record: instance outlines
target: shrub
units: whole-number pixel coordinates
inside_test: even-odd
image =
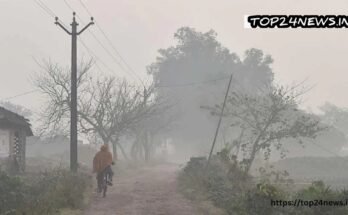
[[[251,177],[238,169],[233,163],[228,160],[223,159],[219,156],[214,156],[207,168],[207,161],[205,157],[193,158],[190,160],[179,176],[179,186],[184,195],[192,199],[201,200],[211,200],[216,207],[225,209],[227,212],[240,210],[238,208],[242,203],[240,200],[240,194],[243,193],[251,182]]]
[[[286,174],[275,172],[267,173],[263,168],[262,173],[262,180],[257,184],[254,183],[252,177],[239,170],[230,160],[223,159],[216,155],[207,169],[207,161],[204,157],[198,158],[192,158],[188,163],[179,176],[179,187],[183,194],[192,199],[203,202],[209,200],[217,207],[224,210],[226,214],[251,215],[332,215],[343,215],[348,214],[348,208],[336,206],[315,206],[311,207],[303,206],[298,207],[286,206],[271,206],[271,200],[294,201],[298,199],[305,201],[321,200],[326,201],[336,201],[343,200],[345,202],[348,197],[348,191],[333,190],[320,181],[315,182],[310,186],[297,192],[288,192],[269,179],[274,178],[281,182],[290,182],[285,178]]]
[[[4,172],[0,170],[0,214],[8,214],[12,213],[16,210],[18,205],[20,205],[24,203],[24,192],[23,194],[24,185],[20,178],[16,177],[11,177],[9,176]]]
[[[283,200],[285,201],[289,199],[289,195],[277,186],[271,184],[265,183],[260,183],[250,188],[242,199],[243,205],[243,209],[247,214],[254,215],[262,214],[263,215],[272,215],[287,214],[289,208],[281,207],[276,207],[271,205],[271,200]]]
[[[66,170],[57,169],[50,172],[46,172],[39,176],[38,181],[31,185],[28,190],[32,195],[29,196],[25,210],[30,210],[38,211],[42,213],[51,212],[58,210],[61,208],[78,208],[82,206],[84,194],[88,184],[86,180],[86,176],[80,173],[78,174],[72,173]]]
[[[315,200],[322,201],[339,201],[341,200],[346,201],[347,197],[345,190],[333,190],[328,186],[327,186],[321,181],[314,181],[311,186],[302,190],[296,193],[293,198],[301,199],[307,201],[317,201]],[[294,208],[294,214],[323,215],[334,215],[338,214],[339,215],[348,214],[348,210],[347,207],[337,206],[327,206],[317,205],[319,206],[306,207],[302,207]]]
[[[53,214],[58,213],[60,209],[65,208],[77,209],[83,205],[85,191],[88,187],[90,178],[85,173],[71,173],[70,171],[61,169],[57,169],[48,171],[31,176],[27,176],[20,178],[6,175],[3,171],[0,175],[0,201],[1,205],[5,205],[5,208],[1,207],[0,210],[0,214],[7,211],[11,214]]]

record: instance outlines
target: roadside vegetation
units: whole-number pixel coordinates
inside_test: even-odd
[[[303,82],[289,86],[276,84],[273,69],[273,58],[261,50],[253,48],[246,50],[241,57],[218,42],[216,31],[199,32],[189,27],[181,27],[174,35],[177,44],[159,51],[159,56],[146,69],[152,80],[149,84],[138,86],[130,80],[120,78],[113,75],[101,75],[94,70],[95,60],[81,61],[78,73],[79,98],[78,103],[78,125],[79,135],[93,145],[110,144],[113,155],[123,161],[117,164],[116,176],[143,165],[149,165],[177,159],[173,152],[186,160],[189,156],[204,156],[210,149],[210,140],[216,127],[217,117],[223,117],[215,150],[220,152],[212,156],[209,165],[206,157],[192,157],[178,177],[180,191],[188,198],[198,203],[204,214],[222,215],[227,214],[247,215],[348,214],[348,207],[334,206],[312,206],[294,207],[283,204],[272,206],[271,201],[281,200],[289,204],[297,199],[305,201],[339,201],[348,199],[348,191],[333,189],[320,180],[311,180],[311,184],[298,188],[282,166],[291,165],[292,159],[285,163],[279,162],[278,168],[272,168],[266,165],[271,161],[283,159],[290,155],[301,153],[305,156],[322,153],[338,156],[347,142],[348,130],[348,110],[327,103],[321,109],[322,114],[315,114],[301,107],[302,96],[311,89],[305,86]],[[24,175],[13,176],[10,172],[0,171],[0,214],[61,214],[63,210],[77,211],[83,207],[93,179],[83,169],[77,173],[71,173],[63,167],[52,168],[48,171],[31,171],[29,165]],[[39,126],[36,130],[39,135],[47,136],[46,140],[31,146],[40,150],[45,158],[57,161],[69,160],[68,153],[57,153],[48,142],[60,143],[54,137],[69,134],[70,112],[70,70],[64,66],[48,61],[38,62],[41,70],[31,77],[33,84],[46,100],[39,115]],[[95,152],[94,147],[80,146],[79,151],[79,162],[85,166],[90,165]],[[345,161],[335,159],[330,166],[328,160],[320,164],[317,172],[319,176],[325,168],[345,170]],[[302,165],[302,171],[299,175],[303,176],[319,162],[307,158],[306,162],[302,160],[294,166]],[[232,73],[233,80],[225,103],[221,104],[226,89],[226,83]],[[30,115],[27,110],[4,102],[3,105],[9,108]],[[41,162],[34,152],[33,161]]]
[[[220,151],[212,157],[208,166],[206,157],[192,157],[179,176],[180,191],[187,197],[197,202],[199,206],[206,207],[210,202],[212,210],[205,210],[204,214],[268,215],[307,214],[348,214],[347,207],[331,206],[293,207],[271,206],[271,200],[294,201],[298,199],[311,201],[320,200],[345,201],[347,194],[346,190],[334,190],[318,179],[314,180],[304,186],[297,186],[284,169],[267,166],[270,162],[299,154],[305,156],[325,153],[325,156],[339,155],[347,141],[347,110],[328,104],[321,108],[322,114],[316,114],[302,108],[303,96],[312,88],[305,86],[305,82],[295,83],[291,86],[281,85],[275,81],[273,70],[273,58],[262,51],[254,48],[247,50],[240,56],[222,45],[217,39],[217,35],[213,30],[206,32],[199,32],[192,28],[182,27],[174,34],[177,44],[159,51],[160,56],[148,68],[149,73],[153,75],[156,84],[162,86],[176,86],[175,83],[188,83],[187,79],[204,80],[199,86],[187,88],[173,87],[159,88],[158,93],[164,97],[181,98],[170,111],[177,113],[174,132],[170,133],[173,142],[185,149],[189,147],[201,151],[198,156],[207,154],[210,150],[210,140],[218,119],[221,114],[222,122],[216,141],[215,151]],[[231,88],[227,95],[226,103],[221,103],[226,92],[227,78],[233,73]]]
[[[180,191],[188,198],[196,202],[199,207],[203,207],[209,202],[215,207],[219,209],[219,213],[205,213],[207,214],[270,215],[298,215],[302,214],[311,215],[321,215],[348,214],[348,208],[343,206],[302,206],[298,207],[286,206],[271,206],[271,200],[294,201],[298,199],[305,201],[321,200],[324,201],[337,201],[342,200],[345,205],[345,201],[348,197],[348,192],[345,190],[335,190],[326,185],[321,181],[314,181],[310,186],[296,191],[289,189],[293,186],[293,182],[287,178],[286,172],[267,171],[261,167],[261,179],[257,179],[241,170],[231,158],[220,152],[219,155],[215,155],[207,169],[207,160],[203,157],[191,159],[178,177]]]
[[[0,170],[0,215],[11,215],[24,214],[28,215],[47,214],[64,214],[63,211],[68,210],[77,212],[82,209],[87,199],[87,192],[89,192],[91,185],[91,177],[82,171],[75,173],[70,172],[69,170],[57,168],[48,171],[30,174],[14,176]]]

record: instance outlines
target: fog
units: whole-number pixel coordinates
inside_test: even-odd
[[[234,2],[221,0],[217,3],[209,1],[134,1],[102,2],[90,0],[85,2],[99,24],[109,36],[122,55],[141,77],[146,78],[145,67],[153,62],[157,54],[157,50],[173,44],[173,34],[179,27],[186,26],[193,27],[200,31],[206,31],[213,28],[218,34],[218,40],[232,51],[240,53],[249,48],[260,48],[275,58],[274,66],[275,78],[283,83],[291,83],[309,78],[308,84],[316,86],[308,95],[304,105],[313,109],[327,101],[343,106],[348,105],[344,98],[347,84],[344,80],[346,68],[344,62],[347,45],[343,42],[347,35],[345,29],[334,29],[328,30],[318,29],[252,30],[243,28],[244,15],[268,13],[297,14],[345,14],[346,1],[336,1],[328,6],[326,2],[310,1],[265,1],[256,3],[252,1]],[[53,24],[54,19],[50,17],[32,1],[16,0],[1,0],[1,25],[3,29],[1,36],[1,49],[7,52],[1,52],[1,65],[6,74],[2,79],[0,97],[5,98],[32,90],[32,86],[28,81],[31,73],[37,70],[37,66],[31,58],[42,59],[50,58],[68,65],[70,50],[70,43],[68,37]],[[121,77],[127,76],[96,42],[90,34],[87,33],[81,36],[100,58]],[[67,24],[71,22],[71,11],[63,2],[51,1],[45,1],[50,8]],[[40,95],[36,94],[29,96],[16,98],[15,102],[35,108],[39,107]],[[89,16],[78,1],[71,1],[70,4],[85,21],[89,21]],[[80,46],[79,57],[90,55]],[[95,26],[91,30],[99,37],[103,37]],[[16,82],[21,88],[11,84]]]
[[[345,15],[348,2],[340,0],[330,4],[323,1],[306,0],[264,1],[185,1],[151,0],[147,1],[45,0],[0,0],[0,65],[3,71],[0,81],[0,166],[7,166],[7,161],[15,161],[16,167],[9,166],[9,170],[32,174],[55,167],[68,169],[73,155],[69,144],[71,99],[71,37],[61,28],[70,28],[74,11],[79,31],[91,21],[96,21],[77,37],[77,97],[78,161],[75,168],[90,176],[92,170],[97,173],[94,161],[98,153],[107,150],[116,166],[112,167],[120,181],[116,182],[121,189],[111,188],[108,210],[115,208],[111,201],[119,202],[129,198],[138,204],[144,196],[151,193],[146,202],[156,202],[147,209],[137,206],[117,203],[123,214],[161,211],[165,214],[174,214],[178,205],[185,205],[182,214],[192,214],[191,205],[176,192],[177,181],[183,180],[188,190],[194,189],[184,174],[193,169],[218,177],[222,176],[225,184],[241,181],[252,184],[261,183],[265,175],[269,184],[276,171],[286,171],[299,190],[316,180],[320,180],[336,188],[346,187],[348,176],[345,172],[348,153],[348,101],[345,96],[348,89],[346,56],[348,56],[347,29],[294,28],[284,29],[277,28],[261,29],[244,28],[246,15],[279,14],[287,15],[326,14]],[[172,193],[164,209],[158,209],[158,197]],[[93,198],[85,214],[95,214],[100,206]],[[231,208],[209,199],[215,207],[225,210],[226,214],[231,214]],[[123,196],[125,192],[131,192],[131,196]],[[159,193],[154,193],[158,182]],[[215,211],[205,214],[221,214]],[[55,16],[60,25],[55,25]]]

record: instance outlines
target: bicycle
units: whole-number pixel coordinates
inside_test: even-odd
[[[102,194],[105,199],[106,195],[107,189],[108,187],[108,182],[107,184],[108,180],[108,174],[104,171],[103,172],[102,188]]]
[[[100,177],[101,181],[101,183],[99,187],[98,185],[99,192],[103,194],[101,195],[104,197],[106,197],[106,193],[108,188],[108,186],[112,186],[112,182],[108,178],[113,176],[110,176],[110,172],[106,171],[108,169],[104,169],[102,173],[101,173],[102,175],[96,177]],[[114,165],[114,163],[111,164]]]

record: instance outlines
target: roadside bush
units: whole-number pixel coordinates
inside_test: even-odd
[[[9,176],[4,172],[0,170],[0,214],[13,214],[18,206],[18,205],[22,205],[24,202],[24,192],[23,194],[24,185],[20,179],[21,178],[15,177],[11,177]]]
[[[319,205],[310,207],[306,206],[295,207],[291,206],[271,206],[271,200],[280,200],[289,202],[298,199],[305,201],[337,201],[341,200],[345,203],[348,198],[348,191],[333,190],[320,181],[315,182],[310,186],[297,192],[290,192],[277,185],[274,181],[267,179],[274,178],[282,182],[291,182],[286,179],[287,174],[281,174],[275,171],[271,175],[266,173],[264,169],[262,171],[264,177],[259,183],[255,183],[253,178],[240,170],[229,160],[221,159],[221,156],[215,156],[207,169],[207,159],[203,157],[197,158],[192,158],[188,163],[179,176],[179,187],[182,193],[190,199],[203,202],[208,200],[212,202],[214,206],[224,210],[226,214],[233,215],[328,215],[344,215],[348,214],[348,206],[321,206]]]
[[[266,183],[260,183],[255,186],[251,186],[244,196],[241,198],[243,203],[241,210],[246,214],[251,215],[282,215],[289,214],[287,210],[290,208],[271,206],[271,200],[282,200],[284,201],[289,200],[290,195],[278,187],[274,185]],[[232,214],[234,213],[229,213]]]
[[[63,208],[69,208],[74,209],[81,208],[83,204],[85,192],[90,183],[90,179],[85,173],[78,173],[74,174],[67,170],[59,169],[48,171],[34,175],[35,176],[13,177],[9,176],[2,172],[0,178],[0,198],[1,205],[5,205],[5,208],[1,207],[0,210],[0,215],[6,211],[10,214],[24,214],[28,215],[45,214],[59,214],[59,210]]]
[[[320,201],[333,201],[337,202],[342,200],[344,204],[348,196],[348,192],[344,190],[333,190],[328,186],[327,186],[321,181],[314,181],[310,187],[301,190],[294,195],[293,198],[301,199],[305,201],[311,201],[312,207],[300,207],[294,208],[294,214],[323,215],[344,215],[348,214],[348,208],[345,206],[326,205],[321,205]],[[325,204],[327,203],[322,203]]]
[[[240,207],[243,203],[240,199],[240,195],[245,191],[251,182],[251,177],[238,169],[233,162],[223,159],[219,156],[215,156],[211,159],[208,169],[207,166],[207,161],[205,157],[192,158],[188,163],[179,176],[179,186],[184,195],[191,199],[198,200],[209,200],[217,207],[225,209],[227,212],[234,211],[240,211]]]

